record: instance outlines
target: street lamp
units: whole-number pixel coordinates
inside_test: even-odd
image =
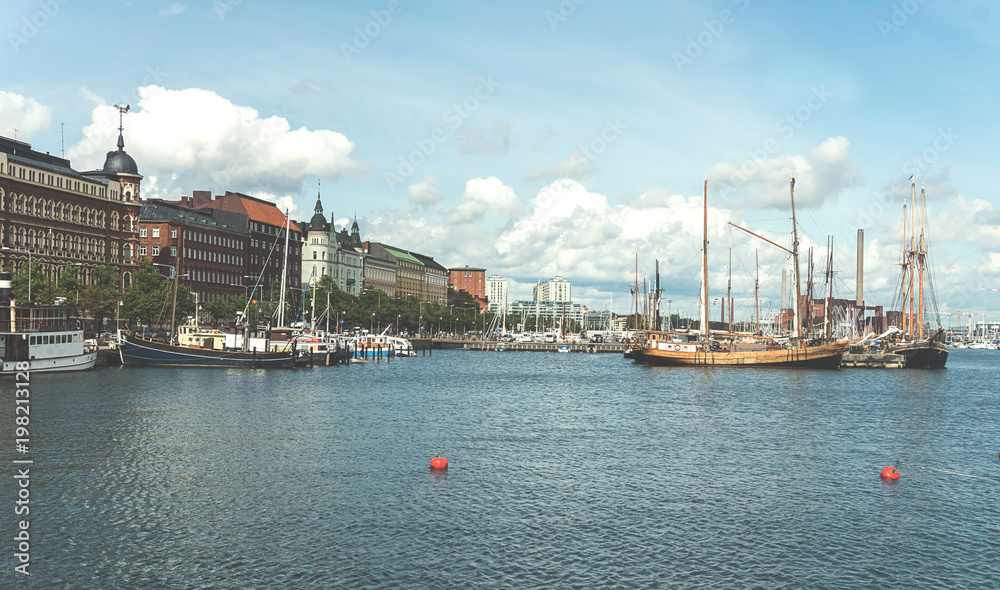
[[[372,315],[372,317],[370,329],[370,333],[374,334],[374,325],[375,313],[373,310]]]
[[[399,335],[401,331],[400,330],[400,324],[401,314],[397,314],[397,320],[396,325],[397,331],[397,335]]]
[[[122,302],[121,299],[116,307],[116,328],[120,333],[120,310],[123,304],[123,300]]]
[[[27,253],[29,262],[29,277],[28,288],[28,301],[30,304],[31,298],[32,274],[32,256],[30,250],[23,250],[15,248],[10,248],[5,246],[1,249],[8,250],[18,252]]]

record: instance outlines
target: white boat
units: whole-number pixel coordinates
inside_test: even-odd
[[[412,344],[404,338],[383,333],[378,335],[364,334],[347,339],[346,344],[354,356],[367,357],[383,357],[387,356],[402,357],[408,357],[417,356]]]
[[[69,319],[69,308],[59,305],[35,305],[19,306],[11,299],[8,311],[0,310],[0,357],[2,361],[1,375],[12,375],[19,371],[40,372],[52,372],[85,370],[93,368],[96,364],[97,352],[96,347],[85,346],[83,330],[76,327],[76,323]],[[11,273],[3,271],[0,275],[0,300],[7,300],[11,290]]]

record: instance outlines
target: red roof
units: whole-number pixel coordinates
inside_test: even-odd
[[[208,208],[244,214],[254,221],[280,227],[285,227],[287,217],[274,203],[247,195],[227,191],[226,195],[204,204],[201,208]],[[301,231],[293,221],[289,226],[291,231]]]

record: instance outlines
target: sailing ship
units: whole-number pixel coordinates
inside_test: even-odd
[[[801,301],[799,296],[800,288],[797,233],[794,208],[794,176],[790,182],[792,213],[793,243],[790,252],[792,256],[795,287],[794,324],[792,337],[782,342],[774,339],[745,343],[736,342],[732,335],[725,333],[723,343],[713,338],[709,323],[708,270],[708,252],[707,177],[704,184],[703,197],[703,258],[701,284],[701,328],[699,338],[694,342],[679,338],[675,333],[650,331],[643,334],[641,357],[648,364],[663,366],[811,368],[839,369],[843,355],[849,348],[849,341],[807,340],[801,337],[799,311]]]
[[[276,351],[270,350],[270,325],[260,325],[253,329],[247,327],[239,349],[216,348],[216,338],[202,339],[200,347],[142,337],[138,335],[119,331],[118,339],[122,365],[192,367],[263,368],[293,367],[295,359],[294,347]],[[173,284],[170,327],[167,337],[173,338],[175,323],[178,284],[180,276],[181,259],[179,254],[173,268]],[[184,232],[180,232],[181,242],[177,253],[184,252]]]
[[[83,331],[69,317],[69,308],[61,305],[35,305],[19,306],[13,297],[11,272],[2,272],[0,276],[0,300],[10,301],[9,312],[0,314],[0,359],[2,363],[1,375],[12,375],[16,372],[55,372],[85,370],[95,367],[97,354],[96,347],[85,346]]]
[[[911,176],[911,201],[909,213],[909,235],[907,235],[907,208],[904,202],[903,219],[902,278],[900,292],[900,309],[897,316],[900,339],[889,346],[889,353],[905,356],[905,368],[944,368],[948,357],[945,331],[940,321],[928,261],[928,244],[925,233],[925,189],[921,189],[919,231],[918,237],[915,217],[916,211],[915,182]],[[932,329],[926,313],[925,289],[933,302],[935,325]]]

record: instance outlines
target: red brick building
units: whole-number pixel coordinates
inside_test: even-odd
[[[247,295],[246,270],[247,219],[245,215],[213,210],[195,210],[173,203],[150,199],[143,205],[139,223],[139,257],[151,259],[169,277],[177,267],[181,276],[181,282],[197,294],[199,303],[205,303],[215,298],[238,294]]]

